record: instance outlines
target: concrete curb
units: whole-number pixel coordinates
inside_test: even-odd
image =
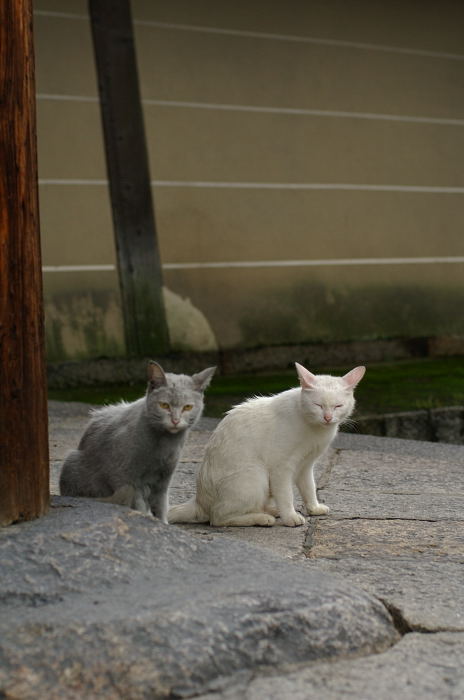
[[[454,406],[433,409],[377,415],[361,416],[356,421],[356,428],[360,433],[370,435],[456,444],[464,444],[464,406]]]

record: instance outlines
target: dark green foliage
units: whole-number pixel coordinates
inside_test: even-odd
[[[378,414],[464,404],[464,358],[454,357],[435,359],[422,359],[369,365],[366,375],[356,391],[357,403],[357,415]],[[205,415],[219,417],[233,405],[251,396],[273,394],[298,385],[296,374],[292,369],[279,373],[261,373],[225,376],[216,376],[207,392]],[[130,401],[142,396],[145,390],[145,384],[135,385],[116,385],[49,391],[49,398],[68,401],[79,401],[97,404],[109,403],[123,399]],[[322,374],[343,374],[352,367],[331,368],[311,367],[311,371]]]

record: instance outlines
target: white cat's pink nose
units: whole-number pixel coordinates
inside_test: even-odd
[[[324,419],[326,423],[330,423],[332,419],[332,414],[330,413],[324,413]]]

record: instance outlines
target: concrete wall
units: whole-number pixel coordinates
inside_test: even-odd
[[[296,342],[464,334],[463,302],[464,138],[464,51],[462,44],[464,5],[451,0],[395,3],[370,0],[291,0],[285,3],[241,0],[231,3],[208,0],[132,1],[156,215],[165,279],[170,329],[175,348],[213,349]],[[35,0],[41,216],[49,359],[117,355],[124,352],[119,298],[94,65],[86,3],[80,0]]]

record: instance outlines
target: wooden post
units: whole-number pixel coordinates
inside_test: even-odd
[[[49,475],[46,376],[45,370],[40,243],[38,208],[36,142],[34,62],[32,29],[32,0],[12,0],[0,3],[0,89],[1,99],[0,122],[0,524],[5,525],[17,521],[35,518],[47,511],[49,499]]]
[[[127,353],[138,356],[153,356],[168,353],[169,339],[162,294],[162,273],[156,233],[147,153],[130,8],[130,0],[89,0],[89,4],[99,88],[107,167],[112,205],[113,219],[123,311]]]

